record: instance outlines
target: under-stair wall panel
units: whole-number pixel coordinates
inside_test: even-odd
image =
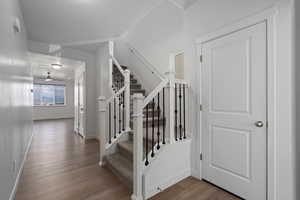
[[[191,175],[191,164],[190,160],[191,146],[191,141],[190,139],[184,140],[180,142],[169,145],[163,146],[158,156],[153,160],[151,162],[149,166],[145,171],[143,179],[143,186],[144,194],[147,199],[185,178]]]

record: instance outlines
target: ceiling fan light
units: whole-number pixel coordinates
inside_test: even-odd
[[[52,68],[56,70],[59,70],[63,68],[63,65],[59,64],[52,64]]]
[[[46,78],[45,81],[48,82],[52,81],[54,79],[50,78]]]

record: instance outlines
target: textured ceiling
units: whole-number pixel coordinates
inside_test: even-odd
[[[148,13],[152,9],[164,0],[20,0],[29,39],[36,41],[59,44],[102,39],[106,39],[119,36],[128,30],[133,25]]]

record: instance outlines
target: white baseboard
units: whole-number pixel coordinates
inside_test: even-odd
[[[191,175],[193,177],[197,179],[202,180],[202,178],[200,169],[196,168],[192,168]]]
[[[23,170],[25,163],[26,160],[30,149],[34,134],[34,130],[32,130],[32,134],[31,135],[27,146],[26,149],[21,165],[19,169],[18,175],[17,175],[13,189],[10,196],[9,200],[14,200],[15,198],[19,183]]]
[[[159,193],[173,185],[190,176],[191,176],[191,170],[187,170],[176,176],[171,178],[160,184],[160,188],[155,188],[145,192],[146,199],[150,198],[155,195]]]
[[[61,116],[59,117],[52,117],[38,118],[33,118],[33,121],[42,121],[53,120],[57,120],[70,119],[74,119],[74,116]]]
[[[132,195],[131,198],[131,200],[143,200],[142,196],[138,197],[136,195]]]

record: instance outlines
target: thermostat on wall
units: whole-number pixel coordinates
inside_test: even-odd
[[[20,20],[17,16],[17,18],[15,18],[13,25],[14,32],[17,33],[21,32],[21,25]]]

